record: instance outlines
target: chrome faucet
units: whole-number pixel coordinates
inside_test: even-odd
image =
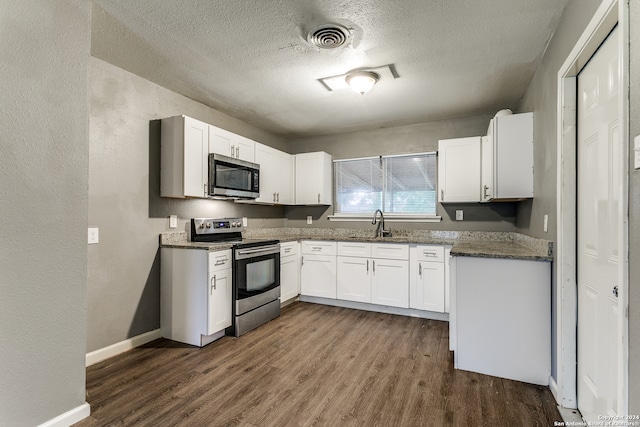
[[[380,213],[380,220],[376,229],[375,237],[388,237],[392,236],[390,230],[385,230],[384,225],[384,217],[383,212],[379,209],[377,209],[374,213],[372,221],[372,224],[376,224],[377,216],[378,213]]]

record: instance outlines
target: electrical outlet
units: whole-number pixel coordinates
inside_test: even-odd
[[[88,228],[88,244],[95,244],[99,243],[99,228]]]
[[[313,219],[311,215],[308,215],[307,218],[307,223],[308,225],[312,224],[313,220]]]
[[[634,169],[640,169],[640,135],[639,135],[634,138],[634,145],[633,149],[634,153]]]
[[[243,227],[247,227],[248,225],[248,221],[247,217],[243,217],[242,219],[242,223]]]
[[[463,219],[463,210],[456,210],[456,220],[458,221],[462,221]]]
[[[177,215],[170,215],[169,220],[169,228],[177,228]]]
[[[548,232],[548,215],[546,214],[544,215],[543,226],[543,230],[544,232]]]

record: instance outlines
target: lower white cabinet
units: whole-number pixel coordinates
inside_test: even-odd
[[[281,294],[280,301],[285,302],[295,298],[300,294],[300,261],[299,242],[286,242],[281,244],[281,252],[280,263],[281,267],[280,280]]]
[[[232,283],[232,258],[230,250],[209,252],[205,250],[176,248],[161,248],[161,306],[160,319],[162,336],[169,339],[197,346],[203,346],[224,335],[224,330],[231,325]]]
[[[342,242],[338,242],[337,273],[337,299],[397,307],[408,308],[409,296],[408,290],[409,276],[408,253],[408,245],[400,244],[389,244]],[[374,254],[396,259],[373,257]]]
[[[447,281],[445,252],[448,254],[444,246],[438,245],[419,245],[411,248],[410,252],[411,264],[410,293],[410,308],[440,312],[448,312],[448,290],[446,285]]]
[[[336,243],[323,241],[303,241],[302,246],[301,267],[300,271],[301,283],[301,295],[334,299],[336,298]]]

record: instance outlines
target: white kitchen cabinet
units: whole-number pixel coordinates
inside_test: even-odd
[[[533,197],[533,113],[523,113],[511,115],[497,116],[492,119],[489,126],[487,136],[482,138],[481,167],[482,171],[481,188],[481,201],[485,202],[501,200],[505,201],[514,200],[519,200]]]
[[[197,346],[203,346],[223,336],[227,327],[231,326],[232,286],[231,288],[232,273],[231,266],[232,258],[230,250],[210,252],[204,250],[176,248],[161,248],[161,272],[160,319],[162,336],[169,339]]]
[[[383,305],[387,306],[408,308],[408,287],[409,281],[408,252],[408,245],[398,244],[377,244],[353,242],[338,242],[337,273],[337,299]]]
[[[209,252],[208,285],[209,283],[208,302],[208,311],[207,315],[208,323],[208,327],[206,335],[211,335],[223,330],[231,325],[232,321],[232,312],[231,308],[232,294],[232,282],[231,251],[219,251],[217,252]]]
[[[404,260],[394,260],[374,258],[372,261],[372,289],[371,302],[374,304],[397,307],[409,308],[409,268],[408,261]]]
[[[481,190],[481,137],[474,137],[440,140],[438,144],[438,199],[439,203],[456,202],[462,203],[469,202],[480,202]]]
[[[295,205],[331,205],[333,196],[332,175],[332,159],[330,155],[324,152],[315,152],[294,155],[295,160]]]
[[[293,204],[294,199],[293,190],[294,175],[293,156],[289,154],[262,144],[256,142],[255,158],[255,162],[260,165],[260,197],[254,201],[258,203],[279,204]]]
[[[220,154],[234,158],[251,162],[255,162],[255,142],[250,139],[212,125],[209,125],[208,153],[213,153]]]
[[[336,275],[337,271],[336,258],[336,242],[320,241],[303,241],[301,245],[302,246],[301,267],[301,295],[326,298],[332,299],[336,299]]]
[[[297,297],[300,293],[300,261],[299,242],[285,242],[281,244],[281,252],[280,256],[281,270],[280,279],[281,295],[280,299],[282,303],[289,301]]]
[[[448,298],[446,298],[447,291],[446,287],[445,262],[445,250],[444,246],[436,245],[419,245],[411,248],[410,252],[411,266],[410,289],[410,308],[439,312],[448,312]]]
[[[183,116],[175,116],[161,120],[161,172],[160,193],[162,197],[180,198],[191,197],[205,198],[207,194],[208,170],[208,149],[209,125],[189,117]]]

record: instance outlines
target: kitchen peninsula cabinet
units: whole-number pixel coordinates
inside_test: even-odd
[[[322,152],[295,154],[295,205],[331,205],[333,196],[332,175],[332,158],[328,153]]]
[[[262,144],[256,142],[255,160],[260,166],[260,197],[254,201],[257,203],[278,204],[284,204],[288,205],[293,204],[294,199],[293,190],[294,175],[293,156],[289,154]]]
[[[179,198],[193,197],[202,198],[207,197],[208,168],[209,125],[205,123],[186,116],[175,116],[161,120],[161,174],[160,193],[162,197]]]
[[[201,347],[223,336],[227,327],[231,326],[232,282],[232,259],[231,250],[209,252],[205,250],[174,248],[161,248],[161,304],[160,311],[161,333],[164,338]]]
[[[320,241],[302,241],[301,246],[301,295],[326,298],[331,299],[336,299],[336,275],[337,271],[336,262],[336,242]]]
[[[480,202],[481,170],[481,137],[474,137],[439,140],[438,145],[438,202],[442,203],[453,202]]]

